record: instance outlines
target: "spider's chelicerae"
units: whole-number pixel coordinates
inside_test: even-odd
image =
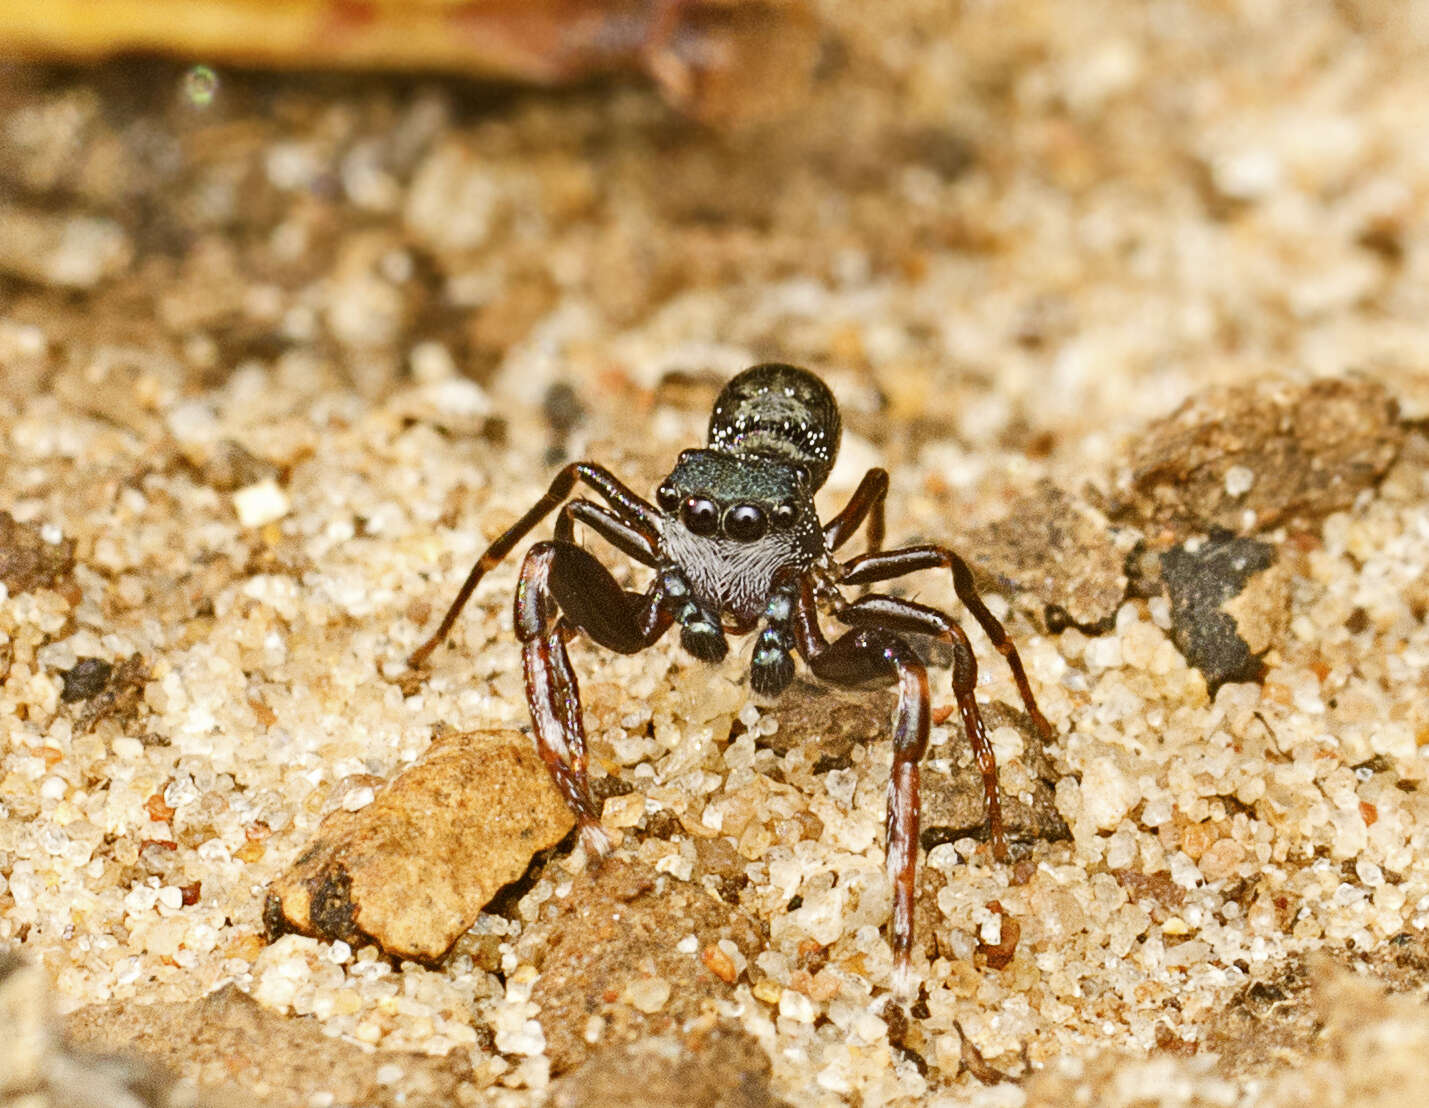
[[[825,524],[817,516],[813,496],[829,476],[839,445],[842,424],[835,400],[824,383],[804,369],[768,363],[737,374],[720,393],[711,416],[707,448],[683,451],[650,505],[600,465],[580,461],[563,467],[544,496],[480,556],[435,633],[409,659],[416,670],[443,641],[478,583],[551,511],[560,507],[551,541],[538,542],[526,552],[515,597],[514,622],[523,650],[525,685],[538,751],[575,816],[588,851],[603,856],[610,848],[587,782],[587,749],[577,682],[565,646],[578,633],[609,649],[630,655],[651,645],[677,623],[683,647],[698,659],[716,663],[728,653],[727,635],[759,631],[750,666],[754,691],[771,698],[788,688],[799,653],[816,677],[844,686],[896,682],[899,688],[886,822],[887,862],[893,889],[892,943],[898,991],[909,991],[919,819],[919,765],[928,745],[930,714],[928,674],[905,636],[925,635],[949,644],[953,655],[952,683],[962,721],[982,775],[989,837],[995,858],[1007,858],[995,760],[975,699],[976,661],[967,636],[956,620],[936,608],[874,592],[847,599],[841,591],[936,567],[951,570],[956,594],[1007,661],[1032,722],[1047,737],[1052,731],[1035,702],[1015,645],[977,594],[968,565],[951,549],[933,544],[881,551],[888,474],[877,467],[866,474],[846,507]],[[628,591],[574,539],[578,522],[656,573],[645,592]],[[864,526],[868,552],[840,562],[834,553]],[[820,627],[821,612],[848,628],[830,642]],[[591,487],[606,503],[568,498],[579,480]]]

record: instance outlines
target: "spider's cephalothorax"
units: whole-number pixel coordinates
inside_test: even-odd
[[[895,893],[891,937],[900,992],[910,990],[920,761],[927,747],[930,711],[927,671],[905,636],[930,636],[952,647],[954,698],[983,778],[989,840],[997,858],[1007,858],[995,761],[975,699],[976,663],[968,638],[954,618],[935,608],[874,592],[846,600],[840,587],[865,585],[932,568],[950,569],[956,594],[1007,661],[1027,710],[1044,737],[1052,730],[1037,707],[1015,646],[978,596],[967,564],[946,546],[920,545],[882,552],[887,473],[870,469],[842,512],[821,524],[812,499],[834,466],[841,422],[833,395],[814,375],[793,366],[768,363],[742,372],[728,383],[715,403],[706,448],[684,451],[649,505],[601,466],[580,461],[563,467],[544,496],[479,558],[436,632],[410,658],[418,669],[446,636],[480,579],[550,512],[559,509],[553,539],[534,544],[525,556],[515,599],[515,621],[538,751],[577,818],[587,848],[601,855],[610,847],[587,783],[586,744],[578,688],[565,645],[577,632],[618,653],[637,653],[678,623],[683,647],[702,661],[720,661],[728,652],[727,634],[758,633],[751,662],[751,686],[763,696],[781,694],[792,681],[797,653],[816,677],[839,684],[896,683],[899,689],[887,818],[887,859]],[[644,592],[626,591],[573,537],[578,522],[656,573]],[[841,562],[832,555],[862,527],[868,552]],[[593,488],[606,503],[567,498],[579,480]],[[847,628],[831,641],[822,633],[821,612]]]
[[[794,367],[770,363],[739,374],[721,393],[711,417],[707,449],[685,451],[655,494],[660,511],[659,550],[670,566],[665,571],[667,594],[674,593],[671,615],[681,627],[682,646],[701,660],[718,661],[728,652],[725,631],[748,632],[763,616],[766,626],[755,649],[751,682],[758,693],[773,696],[786,689],[793,675],[791,621],[799,574],[821,562],[828,553],[812,496],[826,479],[838,450],[840,419],[832,394],[820,380]]]

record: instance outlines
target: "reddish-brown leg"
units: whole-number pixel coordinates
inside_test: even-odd
[[[884,533],[884,513],[889,481],[888,473],[880,468],[873,468],[866,473],[845,508],[824,526],[824,540],[826,549],[835,551],[857,532],[859,526],[867,520],[868,553],[881,550]]]
[[[591,554],[567,542],[541,542],[532,547],[523,563],[515,601],[515,626],[522,648],[527,700],[539,754],[576,818],[588,851],[604,855],[610,843],[599,822],[599,810],[590,794],[586,769],[587,749],[578,684],[566,648],[566,640],[579,630],[604,647],[623,653],[633,653],[655,642],[671,624],[657,585],[644,595],[625,591]]]
[[[890,772],[886,819],[886,863],[892,887],[893,901],[890,942],[894,961],[894,991],[907,1000],[915,990],[910,960],[913,942],[920,807],[920,764],[928,745],[930,706],[926,669],[905,640],[887,630],[853,629],[829,644],[818,628],[811,589],[806,579],[795,621],[796,640],[814,675],[840,685],[854,686],[874,682],[896,681],[900,690],[893,732],[893,764]]]
[[[580,515],[578,520],[602,532],[602,518],[613,521],[611,541],[629,552],[643,541],[653,564],[657,535],[658,514],[654,508],[634,493],[602,466],[584,462],[570,463],[559,471],[546,492],[521,518],[494,541],[475,563],[435,632],[409,656],[408,664],[413,669],[420,669],[434,650],[446,637],[482,578],[506,557],[535,526],[569,496],[578,481],[588,484],[609,503],[614,512],[604,512],[593,504],[595,512]]]
[[[901,633],[925,635],[948,643],[953,651],[952,681],[959,711],[983,780],[985,807],[989,840],[995,857],[1002,862],[1009,857],[1001,809],[995,753],[988,738],[976,700],[977,662],[967,635],[953,618],[940,610],[910,601],[878,594],[869,594],[840,607],[835,614],[840,621],[856,627],[878,628]]]
[[[860,585],[886,581],[919,570],[944,567],[951,570],[956,594],[965,607],[970,611],[994,646],[1007,662],[1026,710],[1043,738],[1052,738],[1053,729],[1037,705],[1017,649],[1001,624],[982,601],[976,589],[971,570],[963,559],[950,549],[931,544],[857,556],[844,563],[838,575],[839,584]]]

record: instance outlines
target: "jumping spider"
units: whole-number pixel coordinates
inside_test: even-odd
[[[544,496],[480,556],[435,633],[410,656],[410,666],[418,670],[447,635],[478,583],[551,511],[560,506],[552,541],[537,542],[525,554],[514,601],[514,623],[523,651],[525,686],[538,751],[575,816],[586,848],[599,857],[611,848],[587,783],[587,751],[577,682],[565,646],[578,633],[619,654],[638,653],[678,623],[683,648],[702,661],[719,662],[729,650],[726,635],[759,631],[751,662],[751,684],[756,694],[775,697],[791,684],[796,651],[816,677],[844,686],[897,682],[899,689],[886,823],[887,863],[893,887],[892,943],[896,986],[909,992],[919,815],[919,764],[929,743],[930,703],[927,670],[904,636],[923,635],[948,643],[953,653],[952,682],[961,718],[982,776],[989,838],[996,859],[1008,858],[995,759],[975,700],[976,662],[966,633],[950,615],[928,606],[876,592],[846,600],[840,588],[886,581],[920,569],[949,568],[957,595],[1007,661],[1026,709],[1044,737],[1052,733],[1034,698],[1016,648],[978,595],[968,565],[949,548],[925,544],[882,552],[887,472],[869,469],[846,507],[826,524],[818,520],[813,497],[829,475],[839,446],[841,422],[835,399],[821,380],[797,367],[767,363],[737,374],[720,393],[711,416],[707,448],[685,450],[649,505],[600,465],[580,461],[563,467]],[[573,536],[578,522],[657,574],[645,592],[627,591]],[[864,525],[869,551],[840,563],[833,555]],[[849,628],[830,643],[819,626],[821,610]],[[607,503],[566,499],[582,480]]]

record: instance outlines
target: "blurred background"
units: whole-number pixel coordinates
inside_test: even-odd
[[[111,414],[256,369],[379,395],[413,376],[464,375],[504,403],[540,404],[557,385],[582,404],[693,387],[699,409],[720,377],[753,360],[780,357],[829,371],[863,411],[980,444],[1046,453],[1064,438],[1161,414],[1198,384],[1278,372],[1336,374],[1357,366],[1416,375],[1429,348],[1424,199],[1429,181],[1429,18],[1425,4],[1382,0],[835,1],[824,0],[0,0],[0,387],[16,396],[54,389]]]

